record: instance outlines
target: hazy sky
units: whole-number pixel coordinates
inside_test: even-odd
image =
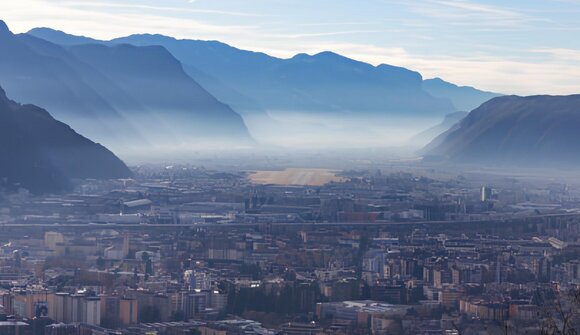
[[[182,38],[219,40],[241,48],[262,51],[281,57],[289,57],[298,52],[314,53],[325,50],[331,50],[353,58],[376,64],[385,63],[407,67],[419,71],[427,78],[438,76],[457,83],[505,93],[526,94],[546,93],[557,94],[580,93],[580,0],[501,0],[477,1],[471,0],[226,0],[0,0],[0,18],[6,21],[14,32],[24,32],[34,27],[47,26],[71,33],[106,39],[134,33],[160,33]]]

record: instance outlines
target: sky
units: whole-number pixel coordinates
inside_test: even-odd
[[[490,0],[486,1],[462,0],[193,0],[0,0],[0,18],[8,24],[12,31],[20,33],[35,27],[48,27],[74,34],[107,39],[138,33],[160,33],[178,38],[218,40],[240,48],[265,52],[274,56],[286,58],[304,52],[311,54],[327,50],[377,65],[383,63],[406,67],[420,72],[425,78],[440,77],[454,83],[507,94],[571,94],[580,92],[580,0]]]

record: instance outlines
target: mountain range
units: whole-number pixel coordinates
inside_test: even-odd
[[[261,143],[274,143],[281,138],[293,143],[300,138],[308,147],[318,140],[333,145],[368,145],[370,139],[375,145],[402,138],[404,126],[418,130],[459,109],[477,106],[496,94],[451,84],[439,79],[424,80],[419,73],[405,68],[383,64],[376,66],[348,58],[332,52],[322,52],[314,55],[300,54],[286,60],[262,53],[242,50],[217,41],[181,40],[166,36],[146,34],[129,36],[107,41],[72,35],[48,28],[36,28],[25,34],[12,34],[4,23],[0,21],[0,43],[5,51],[0,56],[0,82],[14,99],[30,102],[43,107],[84,135],[124,154],[136,152],[151,154],[153,148],[198,148],[217,142],[228,147],[253,145],[253,136]]]
[[[384,64],[376,66],[353,60],[332,52],[324,52],[313,55],[300,54],[288,59],[273,57],[264,53],[242,50],[217,41],[178,39],[156,34],[140,34],[104,41],[69,34],[48,28],[35,28],[27,34],[70,48],[86,44],[114,46],[128,44],[142,47],[161,46],[168,50],[182,65],[185,72],[218,99],[231,106],[234,110],[242,115],[252,134],[265,141],[271,141],[288,133],[299,137],[331,131],[330,137],[375,137],[401,127],[394,121],[403,119],[436,120],[447,114],[463,109],[470,110],[497,94],[459,86],[440,80],[424,80],[418,72],[399,67]],[[376,134],[356,129],[365,128],[365,124],[377,126]],[[272,133],[264,137],[261,130]],[[300,119],[293,128],[296,118]]]
[[[301,139],[310,146],[317,134],[336,147],[340,138],[349,145],[366,136],[384,144],[383,134],[394,132],[394,137],[401,137],[399,120],[419,124],[443,118],[442,122],[416,135],[410,140],[419,143],[430,141],[421,151],[425,156],[451,162],[505,164],[534,164],[539,162],[580,163],[574,144],[579,139],[574,126],[579,123],[580,96],[537,96],[527,97],[507,96],[450,83],[438,78],[424,80],[420,73],[405,68],[383,64],[377,66],[354,60],[332,52],[322,52],[314,55],[300,54],[285,60],[262,53],[239,49],[218,41],[182,40],[156,34],[138,34],[106,41],[68,34],[48,28],[36,28],[25,34],[14,34],[0,20],[0,83],[13,98],[44,107],[79,132],[116,150],[148,152],[153,148],[187,148],[217,143],[231,147],[235,145],[252,145],[256,136],[263,144],[276,138]],[[84,173],[63,173],[67,168],[54,168],[51,160],[34,158],[31,169],[47,177],[48,188]],[[32,105],[21,106],[8,100],[2,91],[5,110],[42,115],[80,137],[71,128],[51,118],[46,111]],[[19,177],[4,178],[4,182],[19,183]],[[13,131],[19,130],[27,132],[22,122]],[[6,143],[19,143],[12,138],[5,138]],[[259,134],[265,130],[271,132],[265,137]],[[18,164],[24,164],[24,158],[18,158]],[[5,155],[16,155],[15,149]]]
[[[418,115],[444,113],[453,111],[451,103],[443,99],[434,98],[421,89],[422,78],[419,73],[402,68],[386,65],[375,66],[353,60],[331,52],[323,52],[315,55],[299,54],[289,59],[276,58],[263,53],[241,50],[217,41],[181,40],[161,35],[144,34],[130,36],[99,42],[107,45],[128,44],[139,46],[161,45],[181,61],[188,73],[203,84],[213,88],[212,93],[244,113],[252,112],[257,106],[270,111],[304,111],[312,113],[327,112],[367,112],[393,114],[414,113]],[[84,37],[74,36],[46,28],[32,29],[28,34],[68,46],[96,42],[96,40]]]
[[[444,81],[438,78],[424,81],[419,73],[405,68],[384,64],[374,66],[348,58],[332,52],[323,52],[313,55],[299,54],[289,59],[280,59],[261,53],[238,49],[217,41],[181,40],[161,35],[141,34],[114,39],[108,43],[127,43],[137,45],[163,45],[183,63],[216,79],[255,101],[268,110],[324,112],[333,111],[382,114],[390,116],[400,116],[443,115],[450,112],[471,110],[491,98],[500,95],[495,93],[480,91],[470,87],[461,87]],[[47,36],[33,29],[32,34]],[[224,92],[216,91],[216,95],[221,96]]]
[[[0,83],[11,96],[20,101],[27,101],[43,107],[84,135],[103,143],[114,149],[126,151],[128,147],[149,150],[151,145],[164,146],[194,145],[206,141],[237,143],[248,143],[252,141],[242,118],[228,106],[215,98],[184,72],[181,63],[161,46],[139,47],[128,45],[107,46],[95,44],[64,47],[28,34],[13,35],[4,22],[0,22],[0,44],[2,48],[0,55]]]
[[[0,188],[15,189],[21,187],[36,193],[49,192],[57,192],[69,189],[71,185],[70,181],[74,178],[84,179],[88,178],[103,179],[131,177],[131,172],[124,163],[106,148],[89,140],[75,132],[67,125],[56,120],[45,110],[33,105],[22,105],[8,99],[4,90],[0,87]]]
[[[488,165],[507,165],[540,167],[572,164],[577,165],[580,161],[580,133],[577,128],[580,123],[580,95],[568,96],[531,96],[527,97],[511,96],[497,97],[483,104],[471,112],[457,125],[435,139],[424,150],[427,157],[452,162],[468,163]]]

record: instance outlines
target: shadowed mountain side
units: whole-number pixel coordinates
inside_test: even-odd
[[[247,130],[241,117],[225,104],[221,103],[184,72],[181,65],[165,48],[157,46],[139,47],[124,44],[110,47],[96,44],[90,44],[70,47],[69,51],[78,59],[96,69],[116,83],[132,99],[139,102],[146,107],[159,123],[164,122],[170,132],[186,141],[188,137],[216,138],[226,140],[250,140]],[[139,109],[132,112],[138,113]]]
[[[468,163],[540,166],[549,166],[575,164],[580,164],[580,133],[577,129],[580,125],[580,94],[569,96],[533,96],[527,97],[509,96],[494,98],[474,110],[455,127],[435,140],[426,147],[426,156],[437,157],[448,161]]]
[[[21,105],[8,99],[4,91],[0,87],[0,156],[0,184],[9,188],[20,186],[35,192],[58,192],[70,188],[70,178],[93,178],[100,179],[123,178],[131,176],[131,172],[123,162],[103,146],[97,144],[78,134],[67,125],[54,119],[47,111],[33,105]]]
[[[197,80],[205,87],[219,98],[231,105],[238,111],[244,115],[253,114],[265,115],[264,108],[260,103],[260,99],[255,99],[243,93],[234,83],[250,84],[263,71],[276,63],[279,59],[267,55],[263,53],[258,53],[237,49],[217,41],[179,40],[167,36],[144,34],[115,39],[106,43],[116,44],[121,43],[126,43],[143,46],[152,45],[162,45],[183,63],[187,73]],[[236,78],[233,82],[230,78]]]
[[[124,134],[136,138],[140,138],[138,134],[110,103],[92,87],[85,80],[78,70],[82,66],[66,57],[66,52],[60,47],[39,39],[22,35],[13,35],[5,24],[0,21],[0,44],[2,48],[0,55],[0,80],[3,84],[6,91],[16,100],[29,102],[55,111],[57,117],[69,122],[89,136],[94,136],[106,133],[110,142],[114,142],[120,139],[118,129],[122,129]],[[46,52],[37,52],[42,49]],[[30,47],[35,44],[37,48]]]
[[[470,111],[478,107],[483,103],[495,97],[501,96],[501,94],[490,92],[482,91],[472,87],[466,86],[459,86],[445,81],[439,78],[435,78],[431,79],[423,80],[423,89],[433,96],[436,97],[450,99],[457,111]]]

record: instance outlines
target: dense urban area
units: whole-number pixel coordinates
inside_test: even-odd
[[[579,329],[580,283],[580,186],[550,180],[479,173],[463,174],[401,168],[297,172],[282,184],[270,173],[174,165],[136,167],[134,179],[78,182],[67,195],[37,196],[24,191],[0,196],[0,333],[14,335],[48,335],[131,334],[140,335],[307,334],[562,334]]]

